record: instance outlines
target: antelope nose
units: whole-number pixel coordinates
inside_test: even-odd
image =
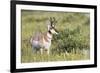
[[[57,35],[60,33],[56,32]]]

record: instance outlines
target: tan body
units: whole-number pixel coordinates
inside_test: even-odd
[[[53,34],[51,34],[47,32],[48,33],[42,34],[43,33],[38,34],[34,37],[31,38],[31,41],[33,49],[35,48],[37,50],[41,50],[41,54],[43,49],[44,50],[48,52],[49,55],[49,49],[51,45],[52,35]]]

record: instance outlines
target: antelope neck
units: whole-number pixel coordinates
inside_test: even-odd
[[[49,29],[48,33],[52,35],[51,31]]]
[[[52,35],[51,31],[48,31],[47,34],[47,38],[52,39]]]

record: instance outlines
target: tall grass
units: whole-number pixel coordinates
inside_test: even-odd
[[[57,12],[41,11],[36,11],[26,10],[22,10],[21,13],[22,16],[21,17],[21,35],[22,39],[21,40],[21,61],[22,63],[37,62],[54,61],[63,61],[80,60],[88,60],[90,57],[90,52],[89,54],[90,48],[90,18],[88,13],[66,12]],[[44,53],[45,54],[41,55],[39,54],[41,53],[33,54],[32,49],[32,47],[29,41],[31,36],[34,36],[35,33],[40,32],[46,32],[47,30],[48,18],[51,17],[55,17],[57,21],[56,28],[59,32],[59,34],[58,35],[54,35],[50,49],[50,54],[49,56]]]

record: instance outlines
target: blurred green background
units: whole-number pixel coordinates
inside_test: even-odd
[[[77,12],[61,12],[45,11],[26,10],[21,10],[21,42],[21,61],[22,63],[39,62],[56,61],[65,61],[82,60],[89,60],[90,58],[90,15],[89,13]],[[35,33],[40,32],[47,32],[47,25],[49,21],[47,20],[51,17],[55,17],[57,22],[56,27],[59,33],[58,35],[54,35],[53,38],[52,43],[50,49],[50,54],[49,56],[44,54],[42,55],[39,54],[41,53],[35,54],[33,54],[32,51],[32,47],[29,41],[32,36],[34,36]]]

